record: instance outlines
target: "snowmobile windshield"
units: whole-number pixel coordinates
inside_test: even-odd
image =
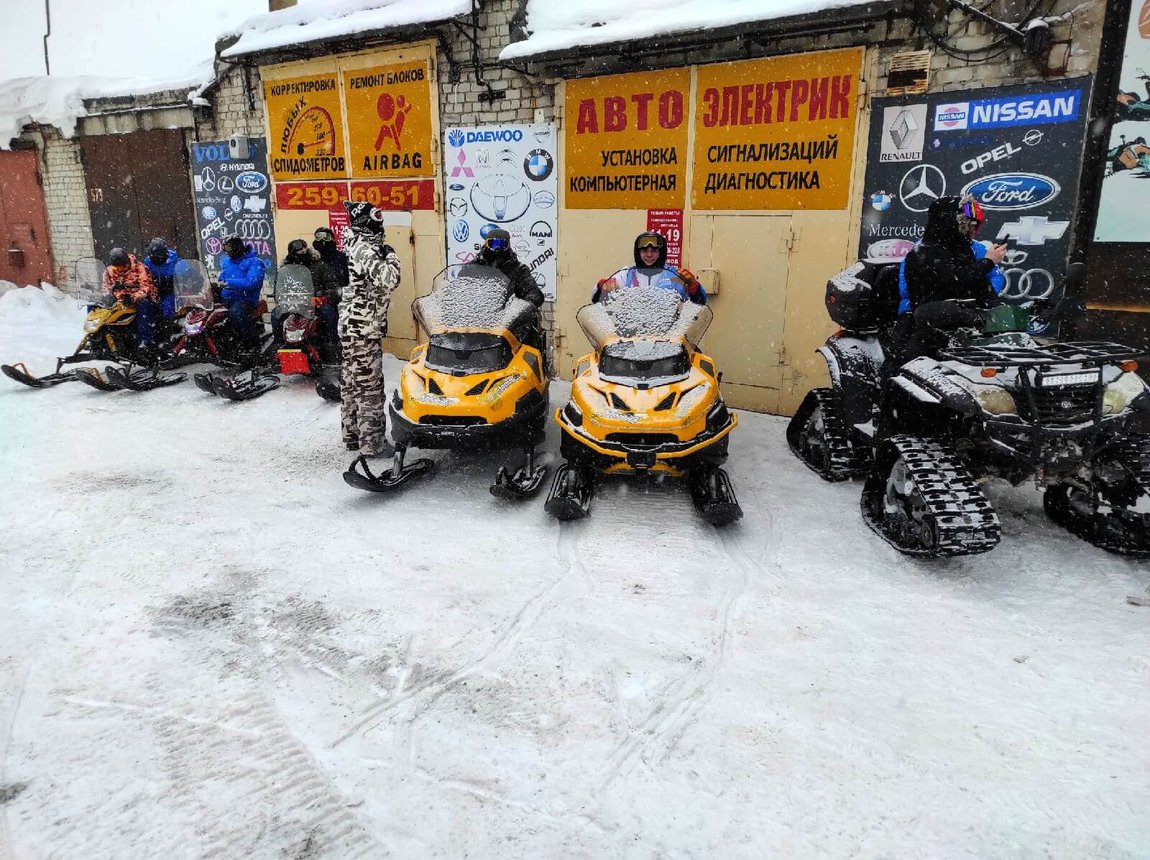
[[[79,301],[86,304],[110,305],[111,301],[106,296],[103,290],[102,283],[106,267],[103,262],[95,258],[81,258],[76,262],[75,271],[76,297]]]
[[[485,332],[444,332],[431,335],[425,362],[429,368],[455,375],[467,375],[493,372],[505,368],[511,361],[513,354],[509,342],[499,335]]]
[[[210,308],[213,303],[210,282],[206,269],[201,262],[193,260],[179,260],[173,274],[173,288],[176,310],[195,307]]]
[[[275,298],[277,314],[295,313],[310,319],[315,314],[314,301],[314,288],[311,272],[307,267],[299,264],[288,264],[280,267],[276,275]]]
[[[595,351],[602,351],[605,345],[616,340],[637,338],[658,339],[678,342],[684,340],[697,346],[714,317],[709,307],[682,300],[677,292],[659,286],[636,285],[608,291],[601,301],[582,307],[576,317]]]
[[[686,376],[690,368],[690,359],[681,343],[662,340],[625,340],[608,344],[601,353],[599,368],[601,378],[627,383],[637,382],[652,385],[667,384]]]
[[[535,319],[537,312],[534,305],[515,296],[508,277],[498,269],[473,263],[447,267],[434,278],[430,294],[416,299],[411,308],[419,324],[429,336],[450,331],[482,331],[497,333],[505,330],[518,331]]]

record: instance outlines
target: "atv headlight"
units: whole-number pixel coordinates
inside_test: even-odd
[[[1017,414],[1017,409],[1015,400],[1009,391],[1002,387],[998,386],[972,385],[967,381],[968,387],[974,395],[983,411],[991,415]]]
[[[1104,391],[1102,413],[1106,415],[1114,415],[1125,411],[1136,398],[1148,389],[1146,385],[1134,372],[1125,372],[1112,383],[1106,386]]]

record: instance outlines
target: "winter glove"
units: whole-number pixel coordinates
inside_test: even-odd
[[[697,279],[689,269],[682,268],[678,270],[678,277],[683,281],[689,295],[693,296],[698,293],[700,285]]]
[[[388,244],[383,244],[381,247],[381,253],[383,258],[396,253],[394,248]]]

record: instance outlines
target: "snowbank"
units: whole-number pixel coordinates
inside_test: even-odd
[[[220,54],[223,58],[229,58],[272,49],[386,29],[445,20],[468,13],[472,8],[469,0],[358,0],[317,0],[305,4],[251,17],[232,32],[221,34],[221,38],[239,33],[241,39]]]
[[[78,119],[88,114],[83,101],[89,99],[148,94],[173,90],[200,88],[214,77],[213,60],[207,59],[182,72],[156,77],[122,78],[96,76],[46,77],[28,77],[0,81],[0,149],[7,148],[12,138],[17,137],[25,125],[38,124],[57,127],[65,137],[73,137]]]
[[[571,0],[565,3],[554,0],[527,0],[529,39],[508,45],[500,54],[501,59],[508,60],[577,47],[624,42],[697,30],[703,30],[771,20],[866,4],[874,0],[730,0],[718,4],[712,0],[633,0],[627,4],[614,0]]]

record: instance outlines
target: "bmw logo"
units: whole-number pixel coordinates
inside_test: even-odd
[[[453,235],[456,241],[461,242],[466,241],[470,233],[469,224],[464,220],[460,219],[455,222],[453,229]]]
[[[456,147],[461,147],[465,141],[464,133],[459,129],[452,129],[448,134],[448,141],[451,146]]]
[[[554,161],[550,153],[543,149],[536,148],[530,151],[524,161],[524,170],[529,179],[536,181],[542,181],[550,176],[554,168]]]
[[[892,204],[893,198],[887,191],[879,191],[871,195],[870,200],[873,208],[880,212],[888,210]]]

